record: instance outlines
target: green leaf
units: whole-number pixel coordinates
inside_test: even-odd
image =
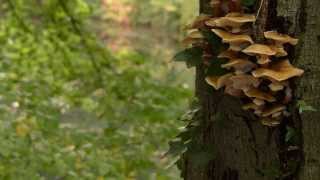
[[[179,139],[175,139],[169,142],[169,151],[165,154],[167,155],[178,156],[185,152],[187,148],[186,144]]]
[[[223,51],[227,49],[230,46],[227,44],[222,43],[222,41],[220,37],[219,37],[214,33],[210,30],[201,30],[201,31],[203,35],[207,41],[208,42],[210,43],[212,50],[215,53],[213,54],[218,54]]]
[[[200,47],[191,47],[193,48],[189,48],[177,53],[173,58],[174,61],[182,62],[186,62],[188,68],[199,65],[202,61],[202,57],[203,51]]]
[[[305,101],[301,100],[299,100],[297,104],[299,111],[300,114],[306,111],[310,111],[314,112],[318,110],[313,107],[309,105],[307,105],[307,103]]]
[[[297,134],[295,129],[291,127],[287,126],[287,132],[285,138],[285,142],[288,142],[294,138]]]
[[[214,58],[215,59],[211,60],[211,63],[208,69],[207,68],[206,75],[209,76],[218,76],[223,75],[229,72],[230,71],[226,69],[221,67],[221,65],[226,63],[227,61],[226,59],[222,59]]]
[[[202,35],[206,38],[204,39],[207,39],[208,42],[215,47],[217,47],[221,45],[222,44],[221,39],[222,38],[220,38],[214,33],[210,30],[201,30]]]
[[[255,5],[256,1],[257,0],[241,0],[241,4],[245,6],[251,6]]]

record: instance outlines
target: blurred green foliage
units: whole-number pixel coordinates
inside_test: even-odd
[[[147,49],[137,44],[129,44],[134,48],[123,48],[111,53],[105,47],[104,41],[100,40],[99,34],[108,23],[104,21],[101,14],[100,1],[72,0],[74,1],[55,0],[4,0],[0,6],[0,84],[0,179],[8,180],[67,179],[106,179],[110,180],[133,179],[179,179],[176,169],[164,169],[169,160],[161,156],[167,149],[167,143],[176,133],[180,122],[176,120],[184,111],[192,94],[188,85],[182,82],[192,76],[192,72],[185,72],[185,80],[179,79],[182,73],[162,58],[171,56],[161,51],[154,53],[153,48]],[[130,20],[135,26],[153,23],[158,31],[166,35],[165,39],[179,39],[178,34],[182,1],[154,0],[126,0],[136,6]],[[175,41],[169,46],[161,46],[161,50],[176,46]],[[152,35],[144,39],[153,39]]]

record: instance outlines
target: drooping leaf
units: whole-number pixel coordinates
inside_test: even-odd
[[[194,66],[195,66],[199,65],[202,61],[202,57],[203,51],[200,47],[191,47],[177,53],[173,58],[174,61],[182,62],[186,62],[187,67],[190,68]]]

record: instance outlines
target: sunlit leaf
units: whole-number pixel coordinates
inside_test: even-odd
[[[307,105],[307,103],[305,101],[301,100],[299,100],[297,104],[299,111],[300,114],[304,112],[309,111],[314,112],[318,110],[316,109],[312,106],[311,105]]]
[[[29,126],[23,122],[19,122],[16,126],[16,132],[17,136],[21,137],[25,137],[29,134],[31,130]]]

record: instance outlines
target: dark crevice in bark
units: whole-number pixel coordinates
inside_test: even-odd
[[[286,119],[281,123],[280,130],[279,143],[278,141],[279,149],[279,157],[281,165],[282,177],[283,180],[294,180],[298,179],[298,172],[303,161],[303,155],[302,151],[303,147],[302,141],[303,139],[301,130],[302,126],[301,119],[296,107],[296,102],[293,102],[290,107],[292,116]],[[284,17],[278,16],[277,11],[277,0],[271,0],[270,4],[268,22],[267,26],[268,30],[276,30],[281,33],[290,34],[294,36],[297,33],[302,33],[298,31],[304,31],[300,28],[305,26],[305,15],[304,8],[299,8],[299,13],[296,14],[301,16],[295,19],[299,20],[299,24],[294,27],[294,32],[289,31],[294,24],[298,24],[295,22],[291,22],[288,17]],[[297,131],[298,135],[298,140],[295,144],[291,144],[286,141],[287,127],[293,128]],[[286,47],[288,54],[289,59],[291,60],[295,58],[299,52],[299,49],[295,49],[294,47]],[[295,82],[291,81],[291,87],[294,91],[296,88]],[[299,149],[290,151],[288,149],[293,146],[298,146]],[[301,5],[305,5],[303,0],[302,0]],[[294,99],[298,99],[295,96]]]

